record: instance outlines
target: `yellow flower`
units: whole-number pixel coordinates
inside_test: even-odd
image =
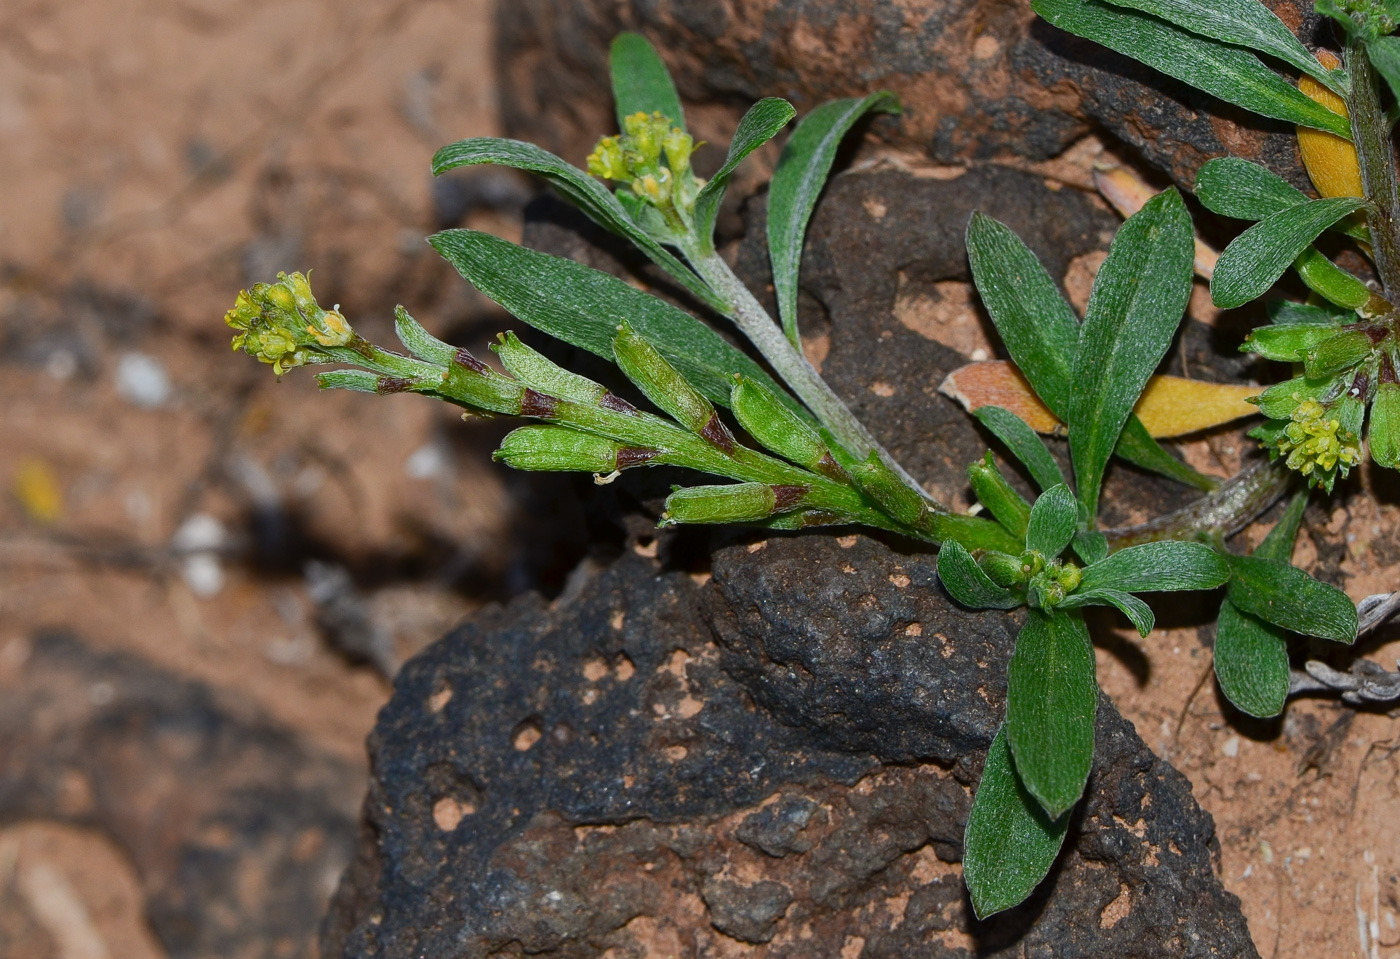
[[[277,375],[311,361],[322,348],[346,347],[355,339],[354,330],[337,310],[324,311],[316,301],[305,275],[279,273],[275,284],[258,283],[238,294],[234,307],[225,314],[225,323],[239,332],[232,339],[233,350],[242,350],[273,367]]]
[[[1287,455],[1286,466],[1310,477],[1314,472],[1325,473],[1339,467],[1343,476],[1360,460],[1359,439],[1349,431],[1341,429],[1340,421],[1329,415],[1328,410],[1315,400],[1307,400],[1299,405],[1291,415],[1291,421],[1278,440],[1278,453]]]

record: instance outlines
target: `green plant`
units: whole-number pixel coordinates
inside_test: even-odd
[[[395,328],[408,356],[368,343],[337,310],[322,310],[301,273],[243,291],[227,317],[238,347],[282,372],[303,365],[338,365],[317,375],[320,386],[376,393],[419,392],[479,413],[536,419],[506,436],[495,458],[520,469],[589,471],[605,478],[639,466],[676,465],[731,482],[674,489],[659,523],[745,523],[779,529],[854,523],[941,545],[939,573],[949,593],[966,606],[1029,610],[1010,664],[1006,722],[993,743],[967,830],[965,873],[976,911],[982,917],[1022,901],[1050,869],[1090,772],[1098,693],[1083,606],[1113,605],[1147,636],[1154,616],[1136,593],[1228,587],[1220,618],[1216,671],[1226,695],[1252,715],[1276,715],[1288,691],[1287,631],[1350,642],[1357,632],[1356,611],[1344,595],[1287,563],[1306,495],[1300,494],[1253,557],[1231,555],[1223,541],[1284,494],[1290,473],[1282,464],[1256,468],[1218,486],[1164,450],[1132,412],[1183,316],[1192,284],[1193,229],[1181,196],[1169,189],[1128,219],[1112,244],[1081,324],[1031,251],[1009,229],[979,214],[966,238],[976,285],[1009,353],[1045,405],[1067,426],[1072,484],[1032,428],[1007,410],[986,406],[975,413],[1042,490],[1032,505],[1002,476],[990,454],[970,467],[969,480],[989,517],[955,513],[932,499],[853,416],[801,353],[796,291],[804,233],[841,140],[862,115],[899,110],[889,93],[825,104],[805,116],[787,140],[769,187],[767,232],[779,317],[771,317],[715,250],[714,225],[728,181],[739,164],[795,117],[785,100],[762,99],[741,119],[719,172],[704,182],[692,170],[693,143],[672,81],[655,50],[640,35],[622,34],[612,44],[612,76],[620,135],[602,137],[583,170],[528,143],[481,137],[446,146],[433,158],[434,173],[477,164],[506,165],[536,173],[601,226],[634,244],[703,309],[733,322],[776,377],[694,315],[609,275],[471,230],[448,230],[428,240],[467,280],[523,322],[613,362],[657,412],[650,412],[555,364],[507,332],[493,345],[504,373],[432,336],[400,306]],[[1388,287],[1361,298],[1351,278],[1310,246],[1330,226],[1372,245],[1381,264],[1387,220],[1374,200],[1306,197],[1254,165],[1224,159],[1202,171],[1202,199],[1211,209],[1259,212],[1261,223],[1230,246],[1216,271],[1217,300],[1241,303],[1269,288],[1290,263],[1333,303],[1282,306],[1248,345],[1264,355],[1296,358],[1304,368],[1282,395],[1267,390],[1259,405],[1272,419],[1260,435],[1285,463],[1326,488],[1353,463],[1366,401],[1373,400],[1371,443],[1378,462],[1398,456],[1381,442],[1397,407]],[[1352,137],[1360,107],[1349,121],[1289,84],[1239,45],[1252,44],[1353,102],[1363,74],[1325,69],[1254,0],[1199,4],[1185,0],[1133,0],[1148,13],[1090,0],[1036,0],[1041,15],[1247,108],[1340,137]],[[1126,530],[1098,528],[1102,479],[1114,455],[1211,492],[1189,509]],[[1369,36],[1359,50],[1389,51],[1385,37]]]

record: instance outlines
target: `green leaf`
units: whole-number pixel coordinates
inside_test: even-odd
[[[1047,406],[1063,421],[1067,418],[1075,352],[1079,341],[1079,324],[1074,314],[1033,252],[1005,225],[979,212],[973,214],[965,236],[973,278],[983,302],[1015,364]]]
[[[1389,468],[1400,468],[1400,384],[1384,381],[1379,384],[1372,406],[1367,439],[1371,457],[1378,465]]]
[[[1080,498],[1091,518],[1096,515],[1099,493],[1106,464],[1149,377],[1166,353],[1189,299],[1193,277],[1194,231],[1180,194],[1173,188],[1154,197],[1122,225],[1094,282],[1072,367],[1075,387],[1069,399],[1069,443]]]
[[[435,176],[459,167],[485,164],[505,166],[536,173],[545,179],[565,198],[602,227],[629,240],[700,301],[722,313],[730,313],[732,308],[719,297],[692,271],[662,247],[660,243],[636,223],[613,194],[601,183],[583,171],[535,145],[515,140],[484,137],[463,140],[441,148],[433,157],[433,172]]]
[[[1367,55],[1377,72],[1383,76],[1396,96],[1400,96],[1400,37],[1393,36],[1377,37],[1366,43]]]
[[[1150,435],[1137,416],[1133,414],[1128,419],[1119,438],[1113,454],[1138,466],[1204,491],[1211,491],[1219,485],[1218,481],[1199,472],[1171,454]]]
[[[1337,335],[1339,327],[1336,321],[1330,318],[1325,323],[1294,323],[1282,325],[1274,324],[1257,328],[1250,333],[1240,347],[1242,351],[1252,352],[1271,360],[1282,362],[1303,362],[1304,354],[1328,339]]]
[[[1007,715],[1005,727],[1017,770],[1027,788],[1051,818],[1058,818],[1078,801],[1088,777],[1093,758],[1094,724],[1098,695],[1094,657],[1087,629],[1079,612],[1031,609],[1017,639],[1015,651],[1008,665]]]
[[[1339,267],[1313,247],[1309,245],[1294,261],[1293,266],[1309,289],[1330,302],[1354,311],[1360,309],[1368,303],[1372,294],[1363,282],[1350,272]]]
[[[1225,308],[1238,307],[1263,294],[1324,230],[1365,203],[1365,199],[1353,197],[1334,197],[1308,201],[1273,214],[1248,229],[1229,244],[1221,255],[1211,281],[1211,294],[1215,305]]]
[[[1224,216],[1257,221],[1307,201],[1307,195],[1264,167],[1237,157],[1211,159],[1199,169],[1194,193],[1205,208]]]
[[[1129,619],[1143,638],[1147,637],[1155,624],[1155,617],[1149,606],[1139,598],[1120,590],[1101,588],[1094,590],[1080,590],[1068,596],[1060,603],[1059,608],[1078,608],[1091,605],[1106,605],[1116,607]]]
[[[1350,126],[1348,120],[1310,99],[1247,51],[1193,35],[1147,14],[1111,7],[1093,0],[1032,0],[1032,8],[1055,26],[1137,60],[1165,74],[1251,112],[1308,127],[1324,130],[1350,140]]]
[[[1253,556],[1279,562],[1290,562],[1296,537],[1309,498],[1307,490],[1301,490],[1294,494],[1283,514],[1253,552]]]
[[[941,545],[937,562],[938,575],[948,593],[960,604],[975,609],[987,608],[1012,609],[1023,604],[1023,600],[1010,590],[997,585],[977,564],[969,552],[957,540],[948,539]]]
[[[1311,380],[1304,376],[1300,376],[1272,385],[1254,400],[1264,415],[1275,420],[1289,420],[1293,411],[1304,401],[1310,399],[1320,401],[1331,392],[1337,384],[1330,378]]]
[[[1214,652],[1214,671],[1222,692],[1233,705],[1246,714],[1261,718],[1276,716],[1282,711],[1290,686],[1290,672],[1286,638],[1284,631],[1242,611],[1227,598],[1222,604],[1217,622],[1217,634]]]
[[[467,230],[448,230],[429,237],[430,244],[479,290],[523,321],[556,338],[612,360],[612,342],[622,321],[627,321],[712,402],[729,406],[733,374],[740,373],[763,384],[797,415],[812,423],[811,415],[751,359],[691,315],[612,276],[574,262],[527,249],[488,234]]]
[[[1028,791],[1015,769],[1004,726],[996,735],[987,754],[983,774],[970,813],[964,839],[964,878],[976,914],[979,920],[1022,903],[1048,874],[1059,852],[1071,818],[1067,814],[1056,821],[1049,818]]]
[[[457,352],[456,348],[434,337],[415,320],[401,304],[395,308],[395,329],[397,337],[407,350],[415,357],[441,366],[447,366],[452,362]]]
[[[1345,593],[1315,579],[1306,572],[1287,563],[1255,556],[1232,556],[1229,561],[1232,573],[1228,595],[1229,600],[1242,611],[1287,630],[1349,644],[1355,641],[1358,625],[1356,609]]]
[[[1076,533],[1073,542],[1075,552],[1086,566],[1099,562],[1108,556],[1109,550],[1107,539],[1102,533],[1095,531],[1083,531]]]
[[[795,109],[786,100],[771,97],[760,100],[751,107],[740,121],[731,142],[727,157],[719,171],[704,184],[696,198],[694,213],[694,235],[700,240],[702,253],[712,253],[714,223],[729,180],[733,172],[747,156],[767,142],[795,116]]]
[[[1327,304],[1312,305],[1285,300],[1271,300],[1266,305],[1267,312],[1272,324],[1283,326],[1298,324],[1317,324],[1322,323],[1353,322],[1355,318],[1355,311]]]
[[[1341,71],[1330,71],[1319,62],[1275,14],[1256,0],[1108,0],[1116,5],[1131,8],[1157,16],[1193,33],[1274,57],[1315,78],[1342,97],[1348,93],[1348,85]]]
[[[1026,535],[1027,549],[1040,551],[1048,560],[1058,557],[1072,539],[1077,529],[1078,505],[1074,495],[1065,484],[1059,484],[1045,491],[1032,505]]]
[[[1165,540],[1125,548],[1084,569],[1080,589],[1088,591],[1108,588],[1131,592],[1148,592],[1210,589],[1224,584],[1230,576],[1230,566],[1218,552],[1203,543]]]
[[[1026,467],[1035,483],[1043,491],[1067,482],[1058,464],[1042,440],[1020,417],[1006,409],[994,406],[983,406],[973,412],[973,416],[998,438],[1017,459]]]
[[[818,106],[800,121],[785,145],[769,186],[767,224],[768,243],[779,313],[786,336],[795,345],[800,345],[797,320],[798,283],[802,250],[806,229],[817,200],[825,184],[841,141],[859,118],[872,111],[899,113],[899,99],[890,91],[879,91],[865,97],[832,101]]]
[[[669,118],[673,125],[685,130],[684,111],[670,74],[655,48],[644,36],[633,32],[624,32],[617,35],[612,42],[610,52],[610,63],[617,121],[621,130],[625,117],[640,112],[649,113],[658,112]]]

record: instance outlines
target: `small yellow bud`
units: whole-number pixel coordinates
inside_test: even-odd
[[[232,339],[233,349],[242,350],[273,367],[277,375],[310,361],[319,348],[333,348],[348,346],[356,337],[345,317],[335,310],[327,311],[319,308],[305,275],[280,273],[275,284],[258,283],[238,294],[234,307],[225,314],[226,324],[239,332]]]
[[[687,172],[690,167],[690,158],[694,149],[694,142],[692,137],[684,132],[678,127],[672,127],[666,136],[663,143],[669,167],[674,174],[679,177]]]
[[[596,177],[622,182],[630,181],[632,177],[627,168],[622,147],[617,137],[603,137],[599,141],[594,150],[587,158],[587,168],[589,173]]]
[[[1358,438],[1348,430],[1343,430],[1338,419],[1328,415],[1327,409],[1315,400],[1306,400],[1293,411],[1291,421],[1278,441],[1278,453],[1287,454],[1286,465],[1308,477],[1315,471],[1327,472],[1340,465],[1343,475],[1361,459]]]
[[[1316,189],[1322,197],[1353,196],[1365,196],[1355,145],[1334,134],[1305,127],[1297,127],[1300,154]],[[1304,75],[1299,82],[1300,91],[1329,110],[1344,117],[1349,115],[1345,100],[1311,77]],[[1317,60],[1330,70],[1340,66],[1340,61],[1326,50],[1316,53]]]

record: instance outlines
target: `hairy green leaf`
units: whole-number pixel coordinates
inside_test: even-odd
[[[1352,197],[1334,197],[1308,201],[1277,212],[1251,227],[1230,243],[1221,255],[1211,281],[1211,292],[1214,303],[1223,308],[1238,307],[1263,294],[1324,230],[1365,203],[1364,199]]]
[[[753,105],[741,119],[732,139],[726,159],[719,171],[704,184],[696,198],[694,213],[694,232],[702,246],[702,254],[713,251],[713,236],[714,224],[730,178],[737,167],[747,156],[767,142],[795,116],[795,109],[786,100],[771,97],[762,99]]]
[[[1048,560],[1060,555],[1072,539],[1077,528],[1078,503],[1067,485],[1061,484],[1052,487],[1040,495],[1032,506],[1026,533],[1026,544],[1028,549],[1040,551]]]
[[[1212,159],[1202,166],[1197,175],[1195,195],[1207,209],[1224,216],[1240,219],[1259,220],[1307,201],[1307,195],[1261,165],[1236,157]]]
[[[1291,631],[1349,644],[1355,641],[1358,625],[1356,608],[1345,594],[1336,588],[1318,581],[1304,571],[1285,562],[1254,556],[1234,556],[1229,559],[1232,574],[1227,597],[1236,607],[1267,622]]]
[[[842,139],[860,118],[871,111],[899,113],[899,99],[890,91],[879,91],[862,98],[842,99],[819,105],[800,121],[785,145],[769,186],[767,221],[767,236],[779,314],[786,336],[795,345],[799,345],[797,303],[799,271],[805,231]]]
[[[998,585],[981,569],[968,551],[955,540],[949,539],[941,545],[937,562],[938,575],[948,593],[960,604],[974,609],[987,608],[1011,609],[1022,605],[1022,601],[1015,593]]]
[[[1080,558],[1085,566],[1099,562],[1108,556],[1109,550],[1107,539],[1102,533],[1095,531],[1081,531],[1076,534],[1073,541],[1074,551]]]
[[[1289,690],[1290,674],[1286,639],[1284,631],[1242,611],[1227,598],[1222,604],[1218,618],[1213,668],[1221,690],[1232,704],[1246,714],[1261,718],[1273,717],[1281,712]]]
[[[536,173],[545,179],[568,200],[602,227],[630,241],[700,301],[725,314],[732,308],[719,297],[691,270],[677,259],[653,237],[634,221],[614,195],[602,183],[565,161],[533,144],[514,140],[484,137],[463,140],[441,148],[433,157],[433,172],[435,176],[456,168],[475,165],[500,165]]]
[[[1266,305],[1267,312],[1272,324],[1283,326],[1298,324],[1307,324],[1347,322],[1355,322],[1355,311],[1328,304],[1307,304],[1285,300],[1271,300]]]
[[[620,130],[625,117],[640,112],[649,114],[659,112],[670,120],[673,125],[685,131],[684,111],[670,74],[655,48],[644,36],[633,32],[624,32],[617,35],[612,42],[610,52],[610,65],[616,114]]]
[[[1091,518],[1095,516],[1104,471],[1126,422],[1147,381],[1169,347],[1190,296],[1194,255],[1194,231],[1180,194],[1173,188],[1154,197],[1122,225],[1094,282],[1072,367],[1075,387],[1069,399],[1069,441],[1079,495]]]
[[[1273,324],[1256,328],[1246,338],[1239,348],[1243,351],[1252,352],[1271,360],[1282,362],[1302,362],[1306,353],[1326,340],[1338,335],[1339,325],[1330,317],[1325,323],[1312,323]]]
[[[467,230],[448,230],[429,237],[429,243],[478,289],[523,321],[552,336],[612,361],[612,342],[622,321],[627,321],[712,402],[729,406],[733,374],[738,373],[762,383],[796,414],[811,422],[811,415],[752,360],[696,318],[612,276],[574,262],[527,249],[488,234]]]
[[[1071,818],[1067,814],[1053,821],[1029,792],[1015,770],[1004,726],[992,741],[966,829],[964,843],[964,879],[979,920],[1015,906],[1025,900],[1048,873],[1058,854]]]
[[[1057,818],[1077,802],[1087,780],[1092,761],[1098,689],[1095,677],[1095,660],[1086,626],[1077,611],[1031,609],[1017,639],[1015,651],[1008,665],[1007,716],[1005,726],[1017,770],[1027,788],[1051,818]]]
[[[1079,322],[1034,253],[1008,227],[981,213],[973,213],[965,236],[973,278],[981,298],[1014,362],[1042,400],[1062,421],[1067,418],[1074,358],[1079,339]]]
[[[1028,470],[1033,480],[1042,491],[1067,482],[1059,466],[1042,440],[1020,417],[1006,409],[994,406],[984,406],[973,411],[973,416],[986,426]]]
[[[1116,607],[1125,615],[1144,638],[1149,635],[1155,623],[1155,617],[1149,606],[1139,598],[1123,591],[1105,588],[1090,590],[1080,590],[1070,595],[1060,604],[1060,608],[1077,608],[1091,605],[1110,606]]]
[[[1165,540],[1127,547],[1083,569],[1082,590],[1115,589],[1130,592],[1147,592],[1210,589],[1224,584],[1230,576],[1230,567],[1226,560],[1212,548],[1201,543]]]
[[[1219,485],[1218,481],[1199,472],[1171,454],[1153,438],[1134,413],[1128,419],[1119,437],[1114,454],[1138,466],[1204,491],[1211,491]]]
[[[1272,56],[1315,78],[1342,97],[1349,91],[1345,75],[1341,70],[1331,71],[1322,65],[1274,13],[1257,0],[1108,0],[1116,5],[1133,8],[1160,17],[1196,34]]]
[[[1375,70],[1383,76],[1394,94],[1400,98],[1400,38],[1394,35],[1375,38],[1366,43],[1366,52]]]
[[[1248,51],[1197,36],[1150,15],[1108,6],[1095,0],[1032,0],[1032,8],[1053,25],[1137,60],[1165,74],[1251,112],[1308,127],[1324,130],[1350,140],[1349,121],[1310,99]]]

